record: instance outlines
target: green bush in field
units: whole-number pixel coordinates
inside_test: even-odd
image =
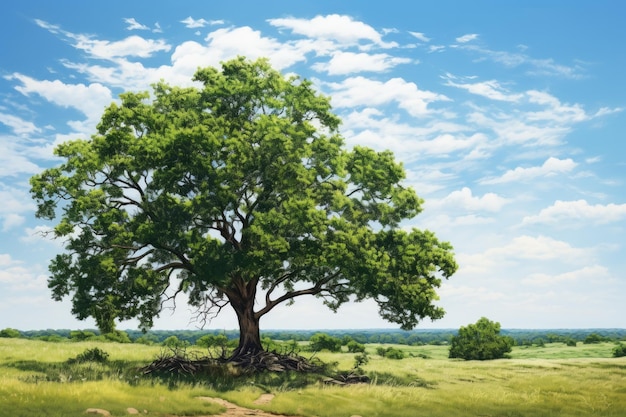
[[[181,348],[188,347],[190,343],[185,340],[180,340],[177,336],[173,335],[168,337],[164,340],[162,344],[163,346],[176,349],[177,348]]]
[[[119,343],[130,343],[132,342],[126,332],[118,330],[114,330],[114,331],[107,333],[103,334],[103,336],[106,340]]]
[[[357,342],[353,340],[352,340],[347,343],[348,352],[353,353],[360,353],[365,352],[365,345]]]
[[[478,320],[476,324],[471,324],[460,328],[458,334],[452,338],[449,356],[451,358],[461,358],[467,360],[487,360],[504,358],[511,351],[515,341],[509,337],[500,335],[500,323],[491,321],[484,317]]]
[[[86,350],[82,353],[78,355],[74,358],[68,360],[67,362],[71,364],[74,363],[82,363],[89,362],[106,363],[108,360],[109,354],[105,351],[96,347],[96,348]]]
[[[626,355],[626,345],[621,343],[620,342],[613,350],[613,357],[625,357]]]
[[[383,357],[390,359],[394,359],[398,360],[403,359],[405,358],[405,354],[402,350],[392,347],[385,348],[381,347],[377,347],[377,354]]]
[[[18,330],[10,328],[6,328],[2,330],[0,330],[0,337],[5,338],[17,338],[21,337],[21,333]]]
[[[94,332],[88,331],[79,330],[75,331],[71,331],[70,334],[70,340],[73,341],[83,341],[90,340],[94,338],[96,338],[96,334]]]
[[[229,341],[226,335],[222,334],[215,335],[209,334],[196,339],[196,345],[206,348],[217,347],[225,347],[228,345]]]
[[[336,337],[323,333],[315,333],[309,340],[310,344],[309,345],[309,350],[316,352],[324,350],[327,350],[331,352],[340,352],[342,345],[342,341],[340,338]]]

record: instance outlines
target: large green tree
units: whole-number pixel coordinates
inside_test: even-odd
[[[123,93],[120,104],[112,104],[106,109],[94,135],[88,140],[73,140],[57,146],[55,153],[64,160],[59,166],[46,170],[30,179],[39,218],[59,219],[54,235],[64,240],[66,250],[51,261],[49,286],[56,301],[71,295],[74,314],[80,319],[93,317],[102,331],[112,331],[116,319],[140,318],[142,326],[148,329],[166,301],[183,292],[203,317],[210,317],[229,304],[237,315],[241,338],[234,356],[262,350],[258,321],[278,305],[305,295],[318,296],[333,310],[349,300],[375,299],[383,318],[411,329],[424,317],[441,318],[445,312],[433,303],[438,298],[435,289],[457,269],[451,246],[428,231],[401,229],[398,224],[419,214],[421,201],[412,188],[403,187],[404,170],[390,152],[377,152],[361,146],[347,151],[338,130],[340,119],[332,112],[328,98],[316,93],[310,82],[295,76],[284,77],[264,60],[251,62],[240,57],[215,68],[198,69],[194,87],[184,88],[158,83],[150,93]]]

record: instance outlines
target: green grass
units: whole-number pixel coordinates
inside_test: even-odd
[[[388,417],[512,416],[519,417],[554,416],[626,416],[626,358],[611,358],[613,343],[567,347],[563,344],[547,344],[543,347],[515,347],[509,359],[486,362],[449,360],[446,346],[393,346],[406,351],[407,359],[391,360],[376,355],[377,345],[366,345],[371,361],[362,369],[374,379],[372,383],[343,387],[329,386],[313,381],[306,385],[298,375],[266,375],[251,379],[208,380],[199,384],[184,382],[173,383],[138,376],[135,369],[151,361],[161,351],[161,347],[110,343],[53,343],[20,339],[0,339],[0,416],[32,417],[37,416],[84,416],[86,408],[104,408],[116,416],[126,416],[129,407],[157,416],[206,416],[224,411],[220,407],[194,398],[201,396],[218,396],[249,408],[259,408],[276,413],[307,417],[348,417],[353,415]],[[67,360],[97,346],[110,354],[107,363],[68,364]],[[354,365],[354,354],[321,352],[315,356],[326,362],[336,362],[338,369],[348,370]],[[277,395],[269,405],[255,405],[254,400],[267,390]]]

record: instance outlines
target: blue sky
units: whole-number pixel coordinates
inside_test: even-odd
[[[437,1],[332,1],[298,2],[116,1],[103,2],[33,1],[3,3],[0,24],[0,329],[91,328],[94,322],[74,320],[69,302],[52,302],[46,285],[48,261],[63,247],[44,235],[54,225],[35,218],[28,183],[30,176],[59,162],[52,155],[53,146],[69,139],[90,137],[105,107],[126,90],[146,90],[159,79],[186,86],[197,67],[218,64],[235,56],[266,57],[284,73],[294,72],[312,80],[319,91],[331,97],[335,112],[343,119],[341,131],[348,147],[359,143],[380,150],[391,149],[407,169],[407,181],[426,202],[423,213],[403,226],[430,229],[453,244],[460,270],[438,290],[447,315],[440,321],[420,323],[421,328],[455,328],[485,316],[509,328],[624,327],[626,284],[626,84],[624,80],[626,29],[623,20],[626,8],[621,1]],[[378,318],[375,305],[368,303],[348,304],[335,315],[314,300],[299,299],[293,306],[273,310],[261,323],[262,328],[359,328],[394,327]],[[154,326],[160,329],[196,328],[182,299],[176,312],[165,311]],[[209,327],[236,329],[234,314],[226,310]],[[120,324],[119,328],[136,328],[133,321]]]

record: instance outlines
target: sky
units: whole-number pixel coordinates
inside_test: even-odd
[[[626,328],[626,84],[624,80],[626,31],[623,21],[626,4],[620,1],[403,1],[221,1],[27,1],[2,3],[0,15],[0,326],[24,330],[95,328],[93,320],[78,321],[72,316],[70,301],[54,302],[47,286],[48,262],[64,248],[46,234],[55,224],[36,218],[28,181],[32,175],[60,163],[51,151],[66,140],[91,137],[103,112],[124,91],[143,91],[159,80],[187,87],[197,67],[214,66],[239,55],[250,58],[267,57],[276,69],[310,79],[321,94],[329,96],[335,113],[342,119],[341,131],[347,146],[364,145],[377,150],[392,150],[407,172],[406,182],[425,200],[423,212],[402,226],[428,229],[452,244],[460,270],[440,286],[438,304],[448,312],[442,320],[421,322],[417,328],[457,328],[485,317],[500,322],[503,328]],[[311,297],[298,299],[293,306],[277,308],[261,320],[262,329],[396,328],[378,317],[375,303],[348,303],[335,314]],[[166,309],[156,321],[154,329],[194,329],[198,327],[182,299],[175,310]],[[236,329],[234,312],[226,310],[206,328]],[[117,325],[122,329],[138,328],[133,320]]]

